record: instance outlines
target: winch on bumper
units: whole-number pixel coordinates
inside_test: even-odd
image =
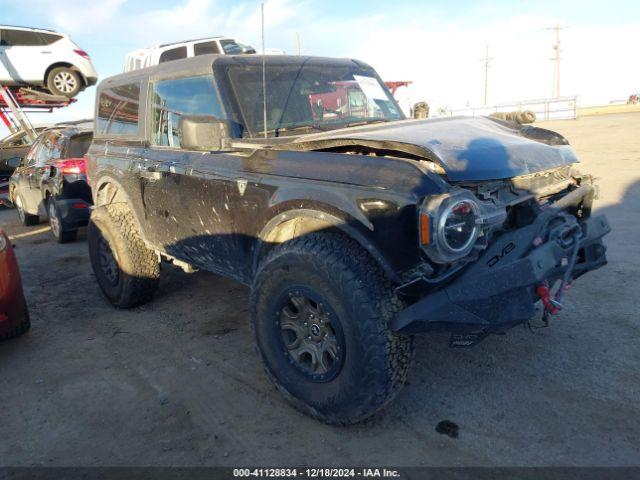
[[[392,328],[399,333],[408,334],[430,331],[453,332],[452,346],[470,346],[491,333],[502,333],[515,325],[531,319],[536,314],[535,303],[542,298],[545,310],[560,307],[547,293],[559,279],[561,284],[559,294],[577,277],[606,264],[605,248],[601,238],[611,230],[605,215],[600,215],[581,220],[566,212],[567,208],[577,205],[593,193],[593,186],[584,185],[563,197],[541,213],[531,225],[505,232],[494,239],[485,252],[454,281],[436,292],[428,295],[401,312],[392,323]]]

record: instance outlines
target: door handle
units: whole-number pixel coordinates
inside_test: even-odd
[[[140,172],[140,176],[143,178],[151,180],[160,180],[163,176],[162,172],[148,171],[144,171],[144,170]]]
[[[140,163],[138,166],[139,173],[141,177],[147,179],[155,181],[160,179],[165,176],[166,172],[159,170],[157,165],[152,165],[146,166]]]

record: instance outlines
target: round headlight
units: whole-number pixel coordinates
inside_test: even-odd
[[[476,221],[479,214],[479,209],[476,203],[470,200],[463,199],[455,202],[446,207],[440,218],[439,227],[439,234],[442,246],[452,253],[459,253],[464,252],[472,246],[477,238],[479,231]]]

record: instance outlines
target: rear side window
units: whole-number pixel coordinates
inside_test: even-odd
[[[164,51],[159,58],[159,63],[186,58],[187,56],[187,50],[186,46],[182,46],[184,47],[180,47]]]
[[[62,36],[56,34],[39,32],[38,34],[41,39],[42,39],[43,45],[50,45],[54,43],[62,38]]]
[[[194,56],[209,54],[219,54],[220,52],[216,41],[212,41],[210,42],[206,42],[198,43],[194,44]]]
[[[137,136],[139,133],[139,102],[141,86],[142,81],[135,83],[122,85],[105,89],[100,92],[97,119],[97,133],[101,135],[118,136]]]
[[[155,83],[153,87],[152,100],[152,141],[154,145],[180,148],[179,126],[181,118],[190,116],[223,118],[223,114],[212,76],[204,76],[166,80]]]
[[[33,143],[30,149],[25,158],[25,164],[28,166],[33,166],[35,163],[35,158],[37,157],[41,144],[43,137],[39,136]]]
[[[84,156],[87,152],[91,144],[93,135],[89,133],[84,134],[73,136],[69,141],[65,153],[65,158],[80,158]]]
[[[1,33],[2,37],[2,45],[9,46],[39,46],[44,44],[44,41],[37,32],[22,30],[3,29]]]
[[[35,160],[35,166],[39,167],[44,166],[47,162],[57,160],[61,158],[61,154],[63,138],[58,132],[52,132],[44,135],[40,143],[38,151]]]

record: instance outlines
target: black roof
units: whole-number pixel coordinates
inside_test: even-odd
[[[208,54],[161,63],[150,67],[130,71],[107,78],[100,83],[98,90],[102,85],[120,84],[150,77],[157,77],[181,75],[196,75],[211,72],[213,65],[254,65],[261,66],[263,61],[263,55],[258,54],[250,55],[234,55]],[[369,66],[363,62],[357,60],[345,58],[322,57],[283,55],[265,55],[264,59],[267,66],[299,65],[303,63],[313,65],[348,65]]]
[[[67,137],[72,137],[74,136],[93,132],[93,120],[79,120],[81,121],[71,122],[66,123],[64,122],[58,123],[51,127],[45,129],[40,134],[48,132],[56,131]]]

